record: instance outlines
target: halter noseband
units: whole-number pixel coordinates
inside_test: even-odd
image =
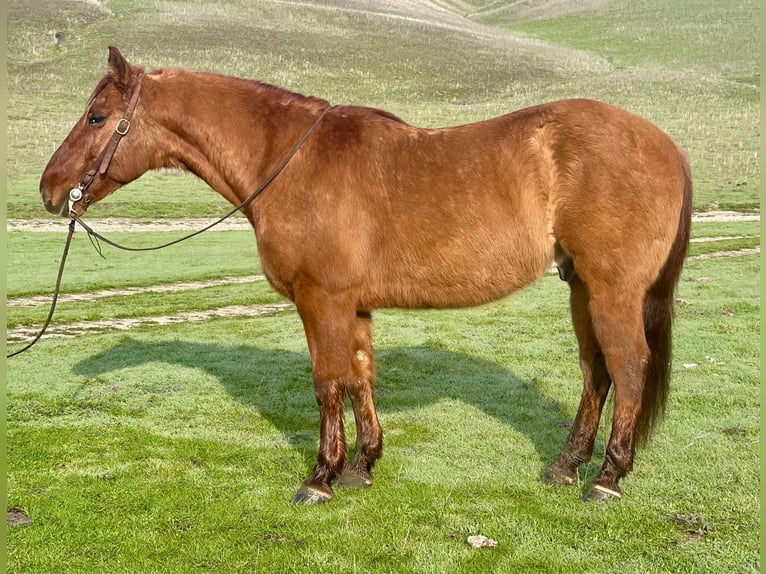
[[[82,202],[84,212],[90,204],[90,198],[88,190],[97,173],[103,177],[106,173],[119,143],[123,136],[127,134],[130,128],[130,120],[138,102],[145,74],[141,73],[134,88],[127,108],[124,115],[115,126],[115,130],[110,139],[90,170],[84,174],[77,187],[69,191],[69,215],[72,219],[77,217],[74,207],[78,203]]]

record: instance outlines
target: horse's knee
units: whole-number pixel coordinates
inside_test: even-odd
[[[333,378],[328,380],[323,378],[315,377],[314,384],[315,397],[320,410],[326,407],[331,408],[335,407],[338,403],[343,404],[347,383],[340,378]]]
[[[353,354],[352,359],[353,378],[349,384],[349,392],[353,392],[357,388],[365,388],[374,384],[375,376],[375,364],[374,355],[371,350],[358,348]]]

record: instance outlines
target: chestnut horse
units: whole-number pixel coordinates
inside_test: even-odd
[[[611,386],[615,386],[613,422],[603,465],[584,498],[599,501],[622,495],[618,482],[632,469],[636,445],[646,440],[664,411],[669,387],[674,290],[682,268],[690,232],[692,186],[687,156],[671,139],[648,121],[612,106],[589,100],[555,101],[478,123],[441,129],[414,128],[388,112],[365,107],[335,105],[255,81],[178,69],[162,69],[146,74],[110,46],[107,73],[94,91],[83,115],[51,159],[41,178],[40,191],[47,211],[69,216],[68,192],[91,167],[87,201],[96,202],[152,169],[172,167],[193,172],[236,207],[285,159],[301,137],[308,137],[270,187],[242,209],[254,229],[263,271],[275,290],[294,302],[305,329],[320,417],[320,441],[316,464],[293,500],[297,503],[320,503],[333,497],[332,482],[348,486],[371,485],[373,465],[382,456],[382,432],[372,397],[375,377],[371,313],[378,308],[451,308],[473,306],[500,299],[540,278],[554,260],[570,288],[571,312],[584,384],[579,410],[562,452],[549,466],[543,478],[553,484],[575,484],[578,466],[591,458],[602,409]],[[356,455],[348,465],[343,421],[346,393],[352,402],[357,431]],[[112,163],[100,161],[115,131],[127,132],[119,148],[111,147]],[[70,208],[81,216],[88,203],[80,201]]]

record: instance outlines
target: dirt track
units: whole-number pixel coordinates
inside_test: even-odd
[[[127,296],[144,293],[165,293],[196,290],[216,286],[252,283],[266,280],[264,275],[253,275],[240,277],[229,277],[213,280],[184,282],[118,289],[105,289],[83,293],[61,294],[57,302],[62,303],[80,301],[91,301],[107,297],[120,296]],[[46,295],[39,296],[11,298],[7,300],[7,307],[32,307],[50,303],[50,296]]]
[[[90,218],[85,221],[95,230],[99,232],[146,232],[169,231],[194,231],[212,223],[216,219],[162,219]],[[25,220],[17,219],[8,219],[6,227],[9,232],[17,231],[34,232],[68,232],[68,220],[63,218]],[[213,229],[219,231],[242,230],[252,230],[249,222],[243,217],[235,217],[227,220],[218,225]]]
[[[138,219],[116,218],[103,218],[101,219],[88,219],[87,223],[95,230],[101,232],[119,232],[194,231],[212,223],[215,219]],[[8,219],[6,227],[9,232],[15,231],[38,232],[59,232],[66,233],[68,220],[61,218],[45,219],[24,220],[18,219]],[[692,222],[760,221],[760,214],[744,213],[731,211],[711,211],[693,214]],[[242,216],[227,220],[214,228],[219,231],[230,230],[251,230],[250,223]]]
[[[115,330],[128,330],[146,326],[163,326],[184,323],[206,321],[213,318],[246,317],[254,317],[275,315],[293,306],[289,303],[277,303],[273,304],[249,305],[239,305],[229,306],[203,311],[181,312],[169,315],[73,322],[56,325],[55,319],[42,338],[72,338],[77,336]],[[12,343],[24,343],[32,340],[40,329],[38,325],[22,326],[7,330],[7,342]]]

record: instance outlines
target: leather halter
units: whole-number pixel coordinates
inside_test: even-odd
[[[90,204],[89,188],[97,174],[103,177],[107,171],[120,141],[128,132],[130,128],[130,119],[138,103],[143,81],[145,74],[141,73],[135,85],[127,108],[124,115],[115,126],[115,131],[90,170],[84,174],[77,188],[70,189],[69,200],[69,215],[73,218],[78,217],[73,207],[78,203],[82,202],[84,212]]]

